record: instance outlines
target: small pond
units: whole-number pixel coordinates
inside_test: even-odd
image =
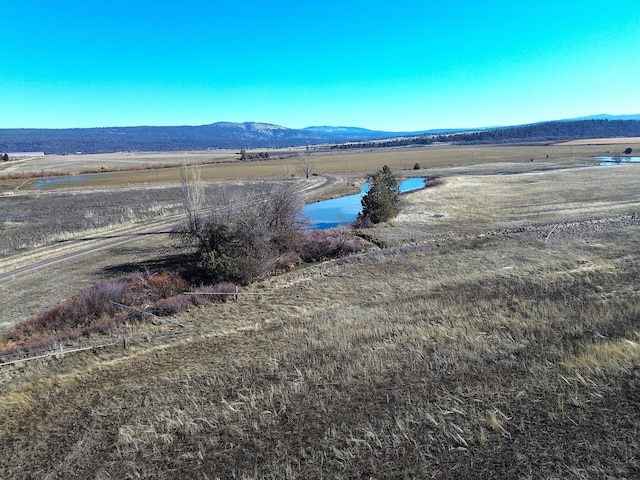
[[[39,178],[34,182],[34,189],[39,190],[44,190],[49,189],[55,187],[67,187],[72,186],[78,182],[86,179],[86,176],[74,175],[69,176],[51,177]]]
[[[311,223],[309,229],[327,229],[339,226],[352,224],[356,219],[362,208],[361,200],[369,188],[369,184],[366,183],[362,185],[360,193],[323,201],[312,203],[305,206],[305,213]],[[399,188],[401,193],[417,190],[425,187],[427,181],[423,178],[411,178],[399,182]]]
[[[635,156],[608,156],[606,157],[598,157],[600,167],[601,166],[607,166],[621,164],[640,163],[640,157]]]

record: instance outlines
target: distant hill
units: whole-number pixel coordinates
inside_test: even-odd
[[[640,120],[640,114],[624,115],[615,115],[603,114],[594,115],[590,116],[582,117],[567,119],[562,121],[570,121],[593,120]]]
[[[124,151],[172,151],[229,148],[271,148],[319,144],[334,144],[334,148],[352,148],[365,146],[380,147],[441,142],[464,143],[503,143],[553,141],[586,138],[640,136],[640,115],[631,115],[639,119],[618,119],[618,117],[547,122],[509,127],[477,129],[444,129],[413,132],[383,132],[354,127],[317,126],[300,129],[292,129],[272,124],[252,122],[239,123],[221,122],[199,126],[156,126],[56,129],[0,129],[0,152],[44,152],[48,154],[101,153]]]
[[[172,126],[162,127],[152,126],[96,128],[50,129],[0,129],[0,151],[42,151],[48,154],[77,153],[99,153],[123,151],[165,151],[198,150],[225,148],[236,148],[279,147],[320,143],[330,141],[327,136],[317,132],[293,129],[270,124],[250,122],[242,123],[220,122],[214,124],[199,126]]]
[[[399,132],[377,131],[357,127],[327,126],[310,126],[302,130],[316,132],[331,137],[333,142],[340,141],[348,141],[368,140],[381,139],[395,137],[404,137],[420,135],[429,135],[451,133],[466,131],[471,129],[437,129],[407,132]]]
[[[446,136],[440,140],[469,144],[484,143],[506,143],[558,141],[587,138],[634,137],[640,137],[640,120],[618,120],[596,119],[595,120],[561,121],[545,122],[533,124],[484,130],[480,131],[458,133]]]
[[[219,122],[214,124],[199,126],[173,126],[159,127],[155,126],[59,129],[0,129],[0,152],[27,151],[42,151],[48,154],[81,153],[101,153],[123,151],[165,151],[200,150],[226,148],[269,148],[352,141],[363,141],[401,135],[422,134],[427,132],[400,133],[376,131],[353,127],[310,127],[303,129],[293,129],[271,124],[252,122],[237,123],[229,122]]]
[[[640,120],[604,120],[556,121],[509,127],[501,127],[442,134],[428,134],[370,141],[366,142],[347,142],[331,147],[338,149],[395,147],[414,145],[426,145],[436,143],[467,144],[500,144],[554,142],[577,139],[591,138],[640,137]]]

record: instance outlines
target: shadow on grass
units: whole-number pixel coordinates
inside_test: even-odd
[[[164,231],[148,232],[127,233],[115,234],[110,234],[89,236],[80,238],[68,239],[59,239],[53,243],[84,242],[99,240],[105,240],[125,238],[132,237],[140,237],[158,235],[170,234],[172,230],[162,230]]]
[[[185,269],[191,269],[193,264],[197,262],[197,258],[193,255],[183,254],[177,254],[173,255],[165,255],[156,258],[150,259],[140,262],[129,262],[111,265],[107,266],[102,269],[103,273],[109,276],[116,276],[139,272],[147,270],[152,271],[168,270],[177,271]]]

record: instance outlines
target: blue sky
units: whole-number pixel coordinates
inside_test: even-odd
[[[0,8],[0,128],[54,128],[144,125],[199,125],[222,121],[259,121],[297,128],[315,125],[344,125],[391,131],[410,131],[434,128],[509,125],[603,113],[640,114],[640,1],[465,1],[431,2],[424,0],[366,1],[352,0],[314,2],[292,1],[135,1],[4,0]]]

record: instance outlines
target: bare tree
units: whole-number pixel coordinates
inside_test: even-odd
[[[204,197],[205,193],[204,189],[204,185],[201,179],[200,170],[198,166],[187,166],[185,162],[181,168],[182,199],[187,213],[187,231],[197,238],[204,226]]]
[[[309,154],[303,151],[300,155],[304,175],[307,179],[314,173],[315,169],[315,162]]]
[[[284,165],[283,168],[283,177],[286,179],[290,179],[294,176],[292,168],[288,165]]]
[[[203,195],[197,175],[184,173],[183,184],[188,215],[188,223],[180,233],[197,249],[201,265],[208,276],[217,281],[228,280],[246,283],[270,271],[278,257],[284,253],[295,248],[301,240],[305,224],[303,199],[291,182],[259,182],[247,185],[222,185],[207,196],[207,215],[203,214]]]

